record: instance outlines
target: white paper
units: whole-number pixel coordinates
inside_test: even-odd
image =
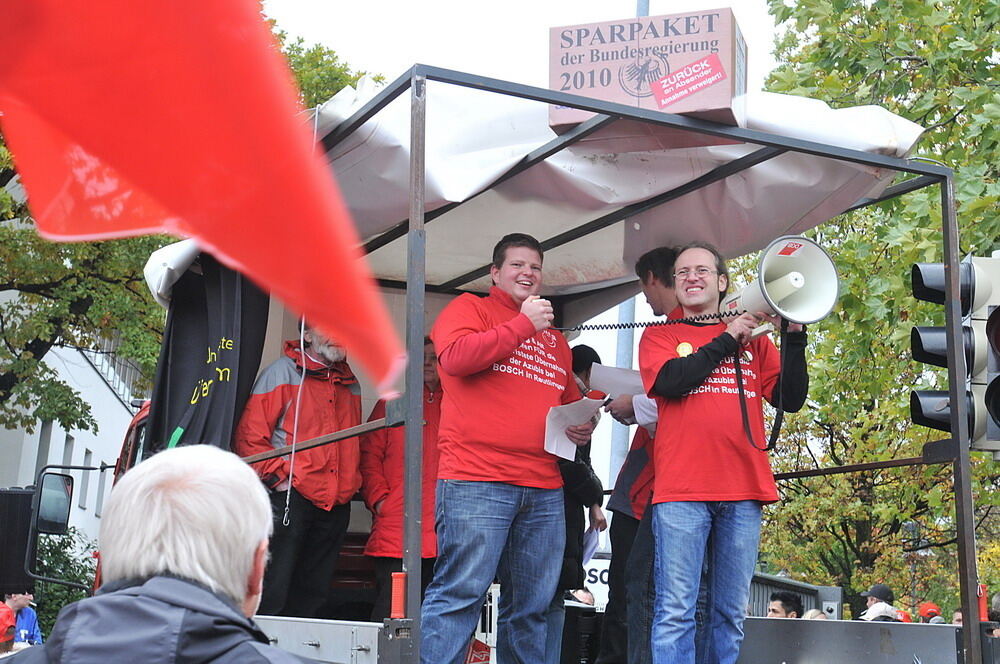
[[[585,531],[583,539],[583,553],[582,564],[585,565],[592,559],[599,545],[600,539],[600,532],[592,526]]]
[[[645,394],[639,372],[637,370],[612,367],[595,363],[591,366],[590,385],[591,389],[599,390],[612,397],[617,397],[624,394],[632,395],[637,394]]]
[[[584,398],[575,402],[550,408],[546,421],[544,449],[550,453],[571,461],[575,459],[577,447],[565,434],[565,429],[570,426],[585,424],[595,415],[605,401],[597,399]]]

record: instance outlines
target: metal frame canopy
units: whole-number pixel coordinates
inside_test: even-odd
[[[320,138],[324,149],[331,151],[409,89],[410,95],[409,217],[368,240],[364,248],[370,253],[406,236],[406,281],[386,280],[382,285],[406,289],[406,343],[409,357],[422,357],[425,322],[425,291],[453,293],[489,273],[488,261],[440,283],[426,284],[427,242],[426,226],[467,201],[453,202],[428,212],[425,208],[426,183],[425,158],[427,115],[427,82],[432,81],[544,103],[561,105],[596,113],[592,119],[532,150],[485,188],[490,190],[621,119],[757,146],[755,150],[698,176],[666,192],[626,206],[540,240],[546,251],[616,224],[675,199],[754,168],[789,151],[913,176],[889,187],[876,196],[859,200],[830,216],[870,205],[931,185],[940,185],[946,284],[946,311],[948,370],[952,437],[946,461],[953,461],[956,502],[960,582],[963,611],[969,624],[977,623],[977,582],[970,470],[968,410],[964,396],[966,372],[961,333],[962,323],[958,282],[959,248],[951,168],[721,124],[684,116],[648,110],[440,68],[417,64],[389,85],[356,112]],[[404,658],[417,661],[420,621],[420,568],[422,429],[422,372],[420,363],[411,362],[407,369],[404,398],[397,402],[406,430],[404,568],[407,572],[406,616],[396,637],[410,636],[412,649]],[[573,315],[588,317],[631,296],[638,290],[633,279],[626,283],[602,288],[601,308]],[[977,630],[963,630],[965,662],[982,662],[982,648]],[[553,298],[558,316],[583,295],[571,293]],[[898,460],[894,465],[922,463],[923,459]]]

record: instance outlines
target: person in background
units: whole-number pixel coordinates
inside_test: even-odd
[[[892,605],[894,601],[894,594],[888,585],[879,583],[872,586],[868,591],[862,592],[861,596],[866,598],[867,606],[866,610],[861,614],[860,619],[868,621],[888,621],[901,622],[898,610]]]
[[[364,552],[375,559],[377,596],[371,618],[372,622],[381,622],[390,614],[391,594],[391,574],[402,570],[404,517],[405,427],[379,429],[361,437],[361,453],[360,466],[362,477],[361,495],[373,516],[372,530]],[[433,343],[425,337],[423,360],[423,490],[421,551],[422,555],[421,578],[422,595],[432,578],[437,552],[437,544],[434,532],[434,490],[438,469],[438,453],[437,442],[442,396]],[[373,408],[369,420],[385,417],[386,403],[380,399]]]
[[[800,597],[794,593],[787,591],[777,591],[770,595],[767,613],[767,618],[799,618],[804,612],[802,602]]]
[[[613,512],[609,534],[612,551],[608,577],[608,600],[601,628],[600,648],[595,664],[647,664],[651,663],[650,634],[653,596],[652,589],[653,542],[651,529],[645,514],[652,498],[653,482],[652,450],[658,412],[655,402],[645,394],[617,396],[605,409],[618,421],[626,425],[639,424],[617,477],[606,508]],[[673,287],[673,268],[676,255],[676,249],[664,246],[652,249],[641,256],[635,264],[635,271],[645,298],[656,316],[668,314],[676,310],[677,302]]]
[[[803,615],[803,619],[810,620],[827,620],[828,616],[824,612],[819,609],[814,608],[806,611]]]
[[[5,594],[5,604],[16,614],[15,649],[21,646],[37,645],[43,643],[43,639],[38,622],[36,613],[32,606],[34,598],[32,593],[26,590],[22,592]]]
[[[260,610],[262,614],[322,618],[321,611],[328,600],[338,554],[350,521],[351,499],[361,486],[359,439],[354,437],[295,453],[293,469],[291,456],[270,459],[253,465],[270,494],[274,517],[274,529]],[[307,440],[361,424],[360,386],[347,362],[344,348],[307,323],[300,339],[285,341],[284,355],[263,370],[257,378],[234,436],[233,451],[244,457]]]
[[[954,609],[952,623],[954,625],[963,625],[963,616],[961,608]]]
[[[5,603],[0,603],[0,654],[7,653],[13,649],[14,639],[14,633],[16,622],[16,617],[12,609]]]
[[[930,623],[934,617],[941,617],[941,609],[937,604],[928,601],[921,603],[918,607],[918,614],[922,622],[926,623]]]
[[[566,638],[565,601],[572,591],[584,588],[583,555],[584,551],[585,511],[588,515],[591,528],[601,532],[607,528],[607,522],[601,507],[603,502],[603,485],[592,469],[590,457],[591,443],[577,448],[575,461],[559,459],[558,463],[563,482],[563,493],[566,535],[562,567],[555,593],[546,613],[546,639],[545,664],[558,664],[561,660],[561,649],[564,642],[571,643],[575,640]],[[572,348],[572,369],[579,391],[585,395],[590,391],[590,373],[593,362],[600,364],[600,357],[592,347],[581,344]],[[595,426],[600,415],[599,411],[592,420]]]

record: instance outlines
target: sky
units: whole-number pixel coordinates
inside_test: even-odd
[[[417,62],[526,84],[546,87],[548,82],[548,28],[626,18],[636,15],[636,0],[508,0],[494,4],[454,0],[373,0],[369,2],[346,2],[342,0],[264,0],[265,13],[290,35],[304,38],[308,44],[319,43],[331,48],[354,69],[381,74],[391,81]],[[748,48],[748,90],[761,89],[766,75],[774,65],[772,50],[774,26],[765,0],[649,0],[650,16],[732,6]]]

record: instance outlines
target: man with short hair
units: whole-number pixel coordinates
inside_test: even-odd
[[[782,374],[777,349],[767,336],[751,337],[761,318],[778,319],[749,311],[724,322],[718,308],[730,282],[724,260],[712,245],[694,242],[679,250],[674,267],[674,289],[684,317],[702,321],[646,328],[639,345],[639,365],[645,389],[658,403],[659,421],[655,437],[652,523],[656,546],[655,575],[656,598],[652,640],[654,664],[694,663],[696,654],[695,615],[701,587],[707,599],[703,662],[726,664],[736,662],[743,637],[743,622],[758,550],[762,505],[779,500],[767,454],[762,404],[764,398],[775,404],[780,398],[784,409],[793,413],[804,404],[807,388],[803,326],[788,325],[786,363]]]
[[[117,661],[174,664],[209,662],[220,664],[288,663],[308,661],[270,646],[266,635],[251,621],[260,598],[272,521],[267,493],[251,469],[234,455],[211,446],[199,445],[167,449],[128,471],[115,486],[105,506],[99,536],[103,584],[95,596],[63,607],[48,642],[15,655],[14,663],[101,664]]]
[[[614,513],[609,531],[612,554],[608,576],[608,599],[602,623],[599,654],[596,660],[597,664],[648,664],[651,660],[649,637],[652,608],[652,572],[653,546],[651,530],[639,527],[652,497],[653,481],[652,454],[657,415],[655,402],[645,394],[617,396],[606,408],[616,420],[628,425],[639,424],[615,482],[606,508]],[[677,306],[672,274],[677,251],[671,247],[658,247],[644,253],[634,265],[644,297],[656,316],[669,315]],[[626,590],[632,585],[631,596]]]
[[[556,589],[565,541],[562,480],[556,457],[544,450],[546,416],[550,408],[581,398],[573,377],[571,351],[562,335],[549,329],[555,316],[550,301],[538,297],[542,286],[542,249],[536,238],[517,232],[503,237],[494,249],[491,277],[494,284],[486,298],[463,293],[441,312],[430,333],[438,356],[443,394],[438,443],[439,467],[436,503],[437,564],[423,604],[421,657],[424,664],[451,664],[462,662],[494,574],[501,582],[498,617],[497,656],[505,664],[537,664],[543,661],[546,636],[545,613]],[[576,445],[587,444],[594,426],[589,421],[567,428],[566,435]]]
[[[15,647],[21,647],[31,645],[37,645],[43,643],[43,638],[38,624],[36,611],[31,606],[34,599],[33,593],[25,589],[24,592],[10,593],[5,593],[5,603],[14,613],[16,617],[16,627],[14,635]]]
[[[787,591],[777,591],[770,595],[767,613],[767,618],[801,618],[804,612],[803,605],[801,599],[797,594]]]
[[[328,599],[339,552],[350,521],[351,499],[361,486],[359,438],[353,437],[295,453],[293,462],[291,456],[269,459],[253,465],[269,492],[274,514],[274,530],[260,610],[261,614],[319,618]],[[302,334],[303,344],[297,339],[285,341],[284,355],[263,370],[258,377],[234,435],[233,450],[243,457],[335,432],[361,424],[361,400],[359,384],[347,362],[343,347],[307,323]]]

